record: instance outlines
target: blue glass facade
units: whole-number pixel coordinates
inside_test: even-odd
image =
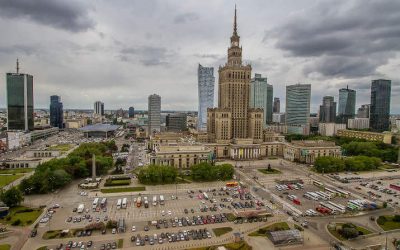
[[[57,127],[61,129],[63,128],[63,104],[59,101],[61,100],[60,96],[54,95],[50,97],[50,125],[54,127]]]

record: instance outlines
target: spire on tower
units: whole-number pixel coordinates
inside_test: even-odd
[[[18,75],[19,71],[19,61],[17,57],[16,64],[16,72]]]
[[[236,5],[235,3],[235,7],[234,20],[234,27],[233,34],[236,35],[237,35],[237,14]]]

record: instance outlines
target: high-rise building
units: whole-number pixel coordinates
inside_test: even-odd
[[[322,105],[320,105],[320,108],[319,121],[323,123],[334,123],[336,118],[336,102],[334,102],[334,97],[332,96],[324,96]]]
[[[17,67],[16,73],[6,73],[7,85],[7,112],[8,116],[7,120],[8,124],[8,130],[19,130],[30,131],[34,130],[34,117],[33,113],[34,109],[33,90],[33,76],[28,74],[19,73],[19,63],[17,59]]]
[[[237,24],[236,7],[235,12],[233,29],[233,33],[230,39],[231,44],[228,50],[228,59],[225,65],[219,68],[218,99],[218,108],[208,109],[207,126],[207,130],[210,137],[217,141],[228,141],[239,138],[250,138],[254,141],[262,141],[263,137],[263,110],[259,108],[249,108],[251,65],[242,65],[242,48],[240,45],[240,38],[237,32]]]
[[[130,118],[134,118],[134,107],[129,107],[128,113],[129,117]]]
[[[262,108],[264,111],[264,126],[272,122],[272,116],[273,90],[273,86],[267,83],[267,77],[261,77],[261,74],[255,74],[255,77],[251,79],[250,88],[250,108]]]
[[[389,129],[390,104],[391,98],[391,80],[378,79],[372,81],[371,88],[371,93],[370,116],[370,126],[372,130],[379,131],[388,131]]]
[[[348,88],[348,85],[347,88],[343,88],[339,90],[339,99],[338,118],[338,122],[347,124],[348,119],[354,118],[355,116],[356,95],[356,91]]]
[[[303,133],[302,131],[307,130],[309,126],[310,108],[311,88],[311,84],[297,84],[291,85],[286,86],[286,124],[288,127],[288,133]]]
[[[96,101],[94,104],[94,113],[101,116],[104,116],[104,103],[100,101]]]
[[[172,114],[168,114],[166,117],[166,125],[167,131],[178,132],[187,130],[187,115],[184,113],[174,113]]]
[[[359,108],[358,109],[357,114],[357,118],[369,118],[370,112],[370,104],[364,104]]]
[[[199,64],[198,69],[198,95],[199,101],[198,112],[198,116],[197,129],[201,131],[202,130],[206,130],[207,126],[207,108],[213,108],[214,104],[214,84],[215,86],[214,67],[204,67]]]
[[[55,95],[51,95],[53,96],[50,96],[50,125],[54,127],[57,127],[61,129],[63,128],[63,104],[62,104],[60,96]]]
[[[161,128],[161,98],[158,94],[153,94],[148,97],[148,130],[149,134],[156,132],[160,132]]]
[[[274,97],[273,109],[273,113],[280,113],[280,98],[276,97]]]

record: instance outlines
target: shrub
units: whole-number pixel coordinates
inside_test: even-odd
[[[377,223],[380,225],[382,225],[386,223],[387,221],[386,217],[385,216],[381,216],[377,219]]]
[[[20,225],[22,221],[19,219],[15,220],[11,225],[16,226]]]
[[[393,221],[396,222],[400,222],[400,215],[396,215],[393,217]]]

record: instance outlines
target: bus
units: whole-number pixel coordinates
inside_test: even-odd
[[[162,195],[160,195],[160,197],[159,201],[160,205],[164,205],[165,203],[164,196]]]
[[[333,213],[337,213],[339,212],[337,208],[331,205],[324,202],[320,202],[320,205],[323,207],[330,209],[332,212]]]
[[[157,197],[155,194],[153,197],[153,203],[152,201],[153,206],[156,206],[157,204]]]
[[[142,203],[142,200],[140,195],[137,199],[136,204],[136,205],[138,208],[141,207]]]
[[[96,197],[93,202],[92,205],[92,209],[95,210],[96,210],[99,200],[99,199],[100,198]]]
[[[101,208],[105,208],[107,203],[107,198],[102,198],[100,205]]]
[[[315,181],[314,179],[313,184],[314,185],[318,187],[322,187],[320,188],[324,187],[324,184],[318,181]]]
[[[308,192],[308,193],[311,197],[312,199],[318,201],[320,198],[316,193],[312,192]]]
[[[336,191],[330,188],[326,187],[325,186],[325,191],[330,193],[332,196],[333,197],[335,197],[337,193]]]
[[[238,182],[227,182],[226,185],[228,187],[234,187],[238,186]]]
[[[122,208],[125,209],[127,208],[127,198],[123,198],[122,203]]]
[[[340,189],[336,189],[337,193],[341,196],[346,198],[350,196],[350,193],[346,191]]]
[[[122,204],[122,199],[118,199],[117,202],[117,209],[120,209]]]
[[[334,203],[330,201],[328,201],[328,205],[329,204],[338,209],[339,212],[344,213],[346,212],[346,210],[344,206]]]

